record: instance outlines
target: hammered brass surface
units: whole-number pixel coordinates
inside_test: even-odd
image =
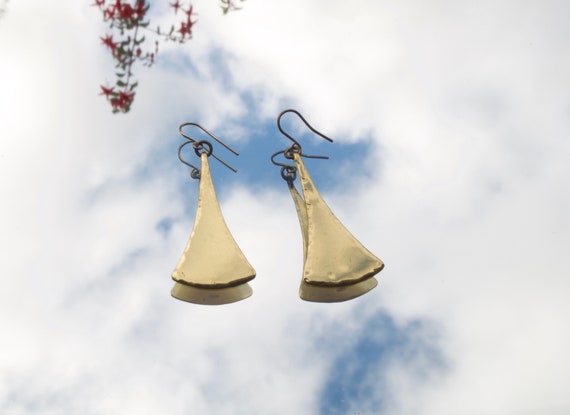
[[[306,260],[307,254],[307,232],[308,226],[307,211],[304,200],[295,187],[292,182],[288,182],[289,189],[291,193],[295,206],[300,224],[302,233],[303,243],[303,262],[307,261]]]
[[[304,198],[303,203],[306,210],[306,229],[303,233],[305,242],[305,255],[303,277],[305,283],[313,285],[332,287],[346,286],[360,282],[372,277],[383,269],[384,263],[364,247],[344,226],[335,216],[317,191],[299,154],[294,152],[294,160],[297,166]],[[298,212],[303,210],[297,199],[296,204]],[[299,214],[300,222],[304,222]]]
[[[366,293],[376,287],[379,282],[373,277],[354,284],[343,286],[322,286],[309,284],[302,279],[299,291],[300,298],[307,301],[329,303],[347,301],[358,297]],[[307,251],[307,232],[308,226],[307,211],[304,200],[292,184],[293,183],[289,183],[289,188],[297,211],[303,237],[304,259],[306,259]]]
[[[255,277],[255,271],[249,263],[233,238],[224,220],[216,195],[211,176],[207,154],[203,153],[201,157],[202,166],[199,187],[198,205],[193,229],[188,242],[172,276],[175,281],[198,288],[215,289],[233,287],[251,280]],[[183,290],[179,287],[177,292]]]
[[[237,286],[225,288],[213,288],[215,289],[193,287],[176,282],[171,292],[172,296],[180,300],[192,303],[204,305],[218,305],[236,302],[244,299],[252,295],[252,290],[249,284],[245,283]]]

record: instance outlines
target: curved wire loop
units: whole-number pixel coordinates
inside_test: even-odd
[[[277,124],[279,131],[293,143],[289,148],[274,153],[271,157],[271,161],[274,165],[281,166],[281,177],[290,184],[296,179],[297,166],[293,165],[276,162],[275,157],[281,154],[288,159],[293,159],[293,154],[296,153],[303,157],[321,159],[328,159],[328,156],[310,155],[303,153],[301,144],[284,130],[281,125],[281,119],[285,114],[290,112],[296,114],[311,131],[330,142],[333,142],[333,140],[312,127],[302,115],[296,110],[292,109],[288,109],[281,112],[277,118]]]
[[[303,157],[310,158],[327,159],[330,157],[326,156],[308,155],[302,153],[302,148],[299,142],[286,132],[283,129],[281,125],[281,119],[285,114],[290,112],[296,114],[312,132],[329,141],[330,142],[334,141],[320,132],[311,126],[308,122],[297,110],[291,109],[287,109],[280,113],[277,119],[277,125],[280,132],[290,140],[294,143],[283,153],[286,158],[290,159],[294,158],[292,153],[298,153]]]
[[[200,179],[200,169],[194,165],[185,160],[182,156],[182,150],[186,145],[191,144],[194,149],[197,156],[200,157],[201,153],[206,153],[208,157],[212,154],[213,149],[211,143],[205,140],[193,142],[194,141],[187,141],[180,146],[178,150],[178,157],[181,162],[186,165],[192,168],[190,176],[195,179]],[[202,152],[200,150],[204,150]]]
[[[225,166],[234,172],[237,172],[237,170],[213,153],[213,148],[212,143],[206,140],[198,140],[192,137],[183,131],[183,128],[187,126],[195,126],[201,130],[235,155],[239,155],[239,153],[221,140],[212,133],[197,123],[191,122],[180,124],[179,128],[179,132],[187,141],[185,143],[181,144],[178,150],[178,159],[184,164],[192,168],[192,170],[190,174],[192,178],[197,179],[200,177],[200,169],[187,161],[182,156],[182,150],[186,145],[191,144],[198,158],[202,153],[206,153],[208,157],[212,156]]]
[[[271,161],[274,165],[281,166],[281,177],[290,184],[296,179],[297,175],[297,170],[296,166],[282,163],[275,161],[275,157],[281,154],[285,155],[287,150],[282,150],[275,153],[271,156]]]

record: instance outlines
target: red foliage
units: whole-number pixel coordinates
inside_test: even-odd
[[[175,15],[176,14],[178,10],[181,6],[180,2],[177,0],[174,2],[176,3],[169,3],[171,7],[173,7],[175,11]]]
[[[184,18],[177,23],[177,27],[173,24],[167,33],[161,32],[159,27],[154,30],[149,28],[149,23],[145,18],[150,6],[146,0],[113,0],[107,4],[105,0],[94,0],[93,6],[98,7],[103,16],[103,20],[107,23],[112,33],[100,38],[103,44],[111,53],[115,62],[116,74],[116,81],[114,87],[101,86],[102,93],[110,103],[114,113],[121,112],[125,113],[129,111],[135,95],[134,89],[139,85],[133,78],[132,67],[138,61],[144,66],[150,67],[154,62],[158,49],[159,41],[155,40],[152,50],[144,47],[146,39],[143,33],[148,32],[163,40],[183,43],[192,38],[192,27],[195,23],[191,4],[186,10],[179,0],[170,5],[177,11],[180,7],[185,13]]]
[[[115,62],[116,74],[115,86],[111,87],[101,86],[101,95],[105,96],[111,105],[113,113],[125,113],[129,111],[134,100],[135,88],[139,85],[133,78],[132,68],[137,61],[148,67],[152,66],[158,52],[159,40],[155,40],[152,49],[144,47],[146,39],[143,33],[147,32],[152,34],[159,39],[184,43],[192,38],[192,29],[196,21],[191,20],[194,16],[192,4],[187,7],[178,0],[168,4],[173,8],[176,16],[179,9],[183,12],[183,17],[166,32],[161,32],[160,28],[153,29],[149,28],[149,21],[145,19],[150,6],[147,0],[109,0],[94,0],[93,6],[98,8],[112,33],[100,38],[103,44],[110,51]],[[219,0],[224,14],[231,10],[238,10],[235,0]]]
[[[102,43],[111,49],[111,50],[114,56],[117,47],[117,43],[113,42],[113,36],[111,35],[107,35],[105,38],[101,37]]]
[[[100,95],[103,95],[108,98],[112,95],[114,91],[114,87],[106,88],[108,87],[102,86],[101,87],[102,93],[101,91]]]

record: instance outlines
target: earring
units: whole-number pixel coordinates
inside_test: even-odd
[[[281,119],[284,114],[291,112],[297,115],[312,132],[329,141],[334,141],[313,128],[298,111],[289,109],[282,112],[277,119],[277,125],[280,132],[294,143],[287,149],[274,153],[271,157],[272,163],[281,167],[281,176],[287,183],[296,208],[302,231],[304,250],[304,259],[303,274],[299,294],[302,300],[317,302],[341,302],[361,296],[375,287],[378,281],[373,277],[384,268],[384,263],[364,247],[344,226],[332,212],[318,192],[303,162],[303,157],[307,158],[328,159],[328,157],[302,154],[301,144],[281,128]],[[274,158],[281,154],[286,158],[294,161],[295,165],[279,163]],[[303,197],[297,190],[293,184],[299,174]]]
[[[209,157],[212,156],[233,171],[238,171],[214,154],[211,142],[204,140],[199,141],[185,134],[182,128],[194,125],[236,155],[239,154],[197,123],[184,123],[179,128],[180,134],[188,140],[179,147],[178,156],[182,163],[192,168],[191,177],[199,180],[198,204],[192,233],[181,257],[172,274],[175,284],[171,292],[174,298],[193,303],[211,305],[231,303],[247,298],[252,294],[252,290],[247,282],[255,277],[255,272],[236,243],[225,222],[216,196],[209,165]],[[185,160],[182,156],[182,149],[190,144],[201,161],[200,169]]]

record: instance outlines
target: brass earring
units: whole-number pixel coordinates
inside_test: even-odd
[[[181,257],[172,274],[175,284],[171,291],[172,297],[185,301],[198,304],[213,305],[227,304],[245,299],[253,293],[248,283],[256,274],[232,236],[225,222],[216,196],[209,165],[209,157],[212,156],[234,172],[234,168],[214,154],[211,142],[192,138],[182,130],[187,126],[195,126],[236,155],[239,154],[197,123],[184,123],[179,128],[179,133],[188,140],[179,147],[178,156],[181,162],[192,168],[191,177],[199,180],[198,204],[192,233]],[[182,157],[182,149],[190,144],[201,161],[201,168],[194,166]]]
[[[300,296],[303,300],[315,302],[339,302],[349,300],[360,296],[371,290],[378,284],[374,276],[383,269],[384,263],[363,246],[334,215],[317,190],[303,162],[303,157],[310,158],[328,159],[328,157],[303,154],[300,143],[283,130],[281,126],[281,117],[290,112],[296,114],[312,132],[329,141],[334,141],[313,128],[298,111],[289,109],[282,112],[277,119],[278,130],[294,143],[287,149],[274,153],[271,158],[272,163],[281,167],[281,176],[287,183],[293,199],[301,226],[304,248],[304,258],[303,275],[299,292]],[[286,158],[294,161],[295,165],[279,163],[274,158],[281,154]],[[298,173],[303,197],[293,185]]]

